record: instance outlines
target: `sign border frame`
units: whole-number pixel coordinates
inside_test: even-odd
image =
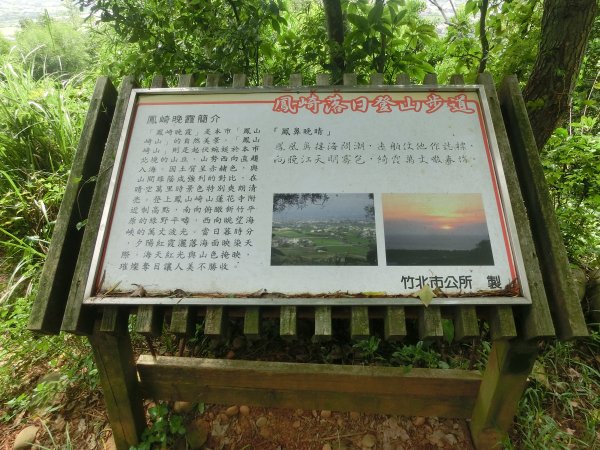
[[[264,297],[214,297],[209,296],[201,297],[154,296],[142,297],[95,295],[94,291],[98,278],[102,278],[99,273],[102,255],[108,236],[108,230],[115,205],[120,179],[124,163],[124,154],[128,144],[135,121],[135,109],[139,97],[143,95],[178,95],[280,93],[285,94],[318,93],[322,92],[333,93],[438,92],[476,92],[480,102],[487,141],[492,159],[494,177],[500,194],[500,201],[521,293],[519,296],[468,296],[436,297],[428,304],[437,306],[464,305],[530,305],[532,301],[521,248],[499,148],[484,85],[387,85],[355,86],[249,87],[243,88],[213,87],[140,88],[132,90],[128,103],[115,158],[111,172],[109,185],[103,208],[98,234],[95,244],[89,273],[84,290],[83,304],[92,305],[174,305],[255,306],[355,306],[359,305],[376,306],[418,306],[423,304],[419,298],[410,296],[372,297],[368,296],[342,297],[325,296],[303,297],[273,297],[265,293]]]

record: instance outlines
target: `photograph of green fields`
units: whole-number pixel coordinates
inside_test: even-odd
[[[387,266],[462,266],[473,265],[480,266],[493,265],[494,262],[481,194],[382,194],[382,201]]]
[[[325,265],[330,266],[377,266],[377,256],[373,194],[301,193],[297,194],[273,194],[273,213],[271,255],[271,265],[276,266],[296,265],[301,266]]]

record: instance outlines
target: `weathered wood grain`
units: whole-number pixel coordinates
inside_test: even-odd
[[[137,375],[131,342],[127,329],[127,315],[123,314],[118,321],[113,322],[113,328],[108,332],[99,331],[100,323],[96,324],[95,329],[89,337],[98,371],[107,410],[117,450],[126,450],[133,446],[138,444],[143,430],[146,426],[144,410],[137,380]]]
[[[314,338],[319,341],[326,341],[331,340],[332,336],[332,323],[331,306],[316,306],[315,309],[315,325]]]
[[[523,341],[519,339],[512,341],[494,341],[488,360],[471,419],[470,426],[473,443],[478,450],[484,450],[499,447],[503,439],[505,439],[516,414],[518,404],[537,356],[537,343],[533,341]]]
[[[558,335],[562,339],[571,339],[589,335],[581,306],[571,274],[568,258],[554,208],[547,185],[534,136],[529,120],[525,103],[520,90],[516,76],[511,76],[504,79],[499,92],[499,99],[511,146],[512,153],[531,225],[533,238],[541,268],[543,280],[551,311]]]
[[[387,341],[399,341],[405,338],[407,334],[405,314],[404,306],[390,306],[385,308],[384,317],[384,336]]]
[[[79,251],[85,230],[78,229],[78,224],[83,222],[88,216],[95,185],[93,178],[98,174],[117,99],[117,93],[108,77],[102,77],[97,80],[90,102],[84,125],[54,229],[49,250],[40,279],[38,291],[29,319],[28,328],[36,332],[55,334],[59,332],[76,266]]]
[[[424,341],[427,340],[435,340],[443,337],[443,332],[441,310],[440,306],[431,306],[427,307],[419,307],[418,314],[418,319],[419,339]]]
[[[257,306],[250,306],[245,308],[244,317],[244,334],[247,338],[252,340],[260,338],[260,308]]]
[[[83,237],[69,293],[61,328],[63,331],[82,334],[88,334],[92,332],[94,320],[93,313],[90,308],[83,308],[83,302],[84,292],[91,268],[94,247],[98,236],[101,219],[108,190],[116,153],[124,123],[124,119],[132,90],[136,85],[136,80],[132,77],[124,77],[119,92],[112,121],[100,167]]]
[[[351,339],[357,340],[360,339],[368,339],[370,336],[369,311],[368,306],[352,306],[351,309],[351,324],[350,322]]]
[[[293,340],[297,338],[297,311],[295,306],[280,306],[280,336],[284,339],[289,340]]]
[[[247,403],[256,405],[295,408],[322,409],[415,415],[430,415],[446,417],[469,417],[480,385],[480,375],[472,371],[424,369],[413,369],[406,371],[396,368],[381,367],[283,363],[259,361],[240,361],[188,358],[158,357],[156,361],[149,355],[142,355],[138,360],[137,366],[143,392],[148,396],[156,399],[235,403]]]
[[[532,302],[531,306],[514,307],[515,315],[519,329],[519,335],[526,339],[532,339],[540,337],[550,337],[555,335],[554,329],[541,274],[538,259],[526,210],[524,204],[506,130],[492,77],[488,74],[479,74],[477,82],[484,85],[497,140],[502,164],[504,172],[522,254]]]

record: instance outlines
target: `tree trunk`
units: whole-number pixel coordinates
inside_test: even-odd
[[[324,10],[326,18],[328,35],[330,50],[330,57],[333,68],[334,76],[334,80],[340,79],[345,70],[345,61],[343,45],[344,41],[344,25],[341,4],[341,0],[323,0]]]
[[[527,103],[528,112],[538,148],[542,148],[554,130],[564,118],[569,108],[570,97],[574,87],[593,22],[598,10],[597,0],[544,0],[544,10],[542,20],[541,39],[537,57],[530,77],[524,90],[524,97]]]

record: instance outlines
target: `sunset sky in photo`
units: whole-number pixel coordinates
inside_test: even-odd
[[[386,242],[386,248],[409,249],[470,250],[480,241],[489,239],[482,199],[480,194],[414,194],[382,194],[382,201]]]

